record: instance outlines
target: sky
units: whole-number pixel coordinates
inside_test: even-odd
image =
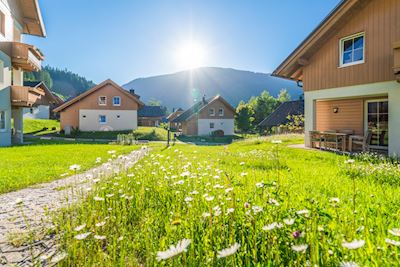
[[[339,2],[339,0],[248,0],[136,0],[39,0],[47,33],[47,38],[25,36],[24,41],[38,47],[46,56],[45,65],[71,70],[97,83],[109,78],[122,85],[136,78],[172,73],[192,67],[204,66],[225,67],[258,72],[270,73],[278,66]]]

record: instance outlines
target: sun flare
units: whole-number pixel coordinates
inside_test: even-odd
[[[205,60],[206,52],[202,44],[192,41],[188,41],[180,46],[177,50],[176,53],[176,58],[178,65],[182,68],[187,69],[191,69],[199,67],[203,65]]]

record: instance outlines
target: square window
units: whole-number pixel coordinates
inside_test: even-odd
[[[214,127],[214,123],[210,123],[210,129],[213,129]]]
[[[118,96],[114,96],[113,99],[113,106],[120,106],[121,104],[121,98]]]
[[[360,33],[349,37],[344,38],[340,40],[340,66],[352,65],[362,63],[364,62],[365,40],[363,39],[365,38],[364,33]]]
[[[99,99],[99,105],[106,105],[107,104],[107,100],[106,96],[100,96]]]
[[[6,126],[6,124],[5,111],[0,111],[0,130],[5,130]]]
[[[120,118],[120,115],[117,115],[117,118]]]
[[[210,108],[209,111],[209,115],[211,116],[215,116],[215,112],[214,108]]]
[[[105,124],[107,122],[106,115],[99,115],[99,123],[101,124]]]
[[[218,114],[220,115],[218,116],[224,116],[224,109],[223,108],[219,108]]]
[[[86,115],[81,116],[84,118],[86,118]]]

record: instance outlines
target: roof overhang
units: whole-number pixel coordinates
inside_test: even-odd
[[[296,81],[303,81],[303,68],[308,65],[310,59],[315,52],[331,37],[337,32],[339,28],[351,19],[355,13],[371,1],[372,0],[342,0],[329,14],[306,38],[276,69],[271,75]]]
[[[39,5],[38,0],[18,0],[22,13],[23,33],[42,37],[46,37],[46,32],[43,21]]]
[[[77,102],[84,98],[103,87],[107,85],[111,85],[117,89],[123,94],[127,97],[132,99],[137,102],[139,109],[145,105],[142,101],[140,101],[136,95],[132,95],[127,91],[111,80],[109,79],[106,80],[90,89],[65,103],[55,109],[54,108],[54,112],[58,112],[62,111]]]

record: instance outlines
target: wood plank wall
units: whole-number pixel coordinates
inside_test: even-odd
[[[356,12],[353,18],[332,37],[309,59],[309,64],[304,68],[303,87],[305,91],[309,91],[323,89],[341,87],[369,83],[395,80],[393,69],[393,43],[400,40],[400,0],[373,0],[362,9]],[[365,32],[365,63],[341,68],[339,68],[339,42],[341,38],[360,32]]]

